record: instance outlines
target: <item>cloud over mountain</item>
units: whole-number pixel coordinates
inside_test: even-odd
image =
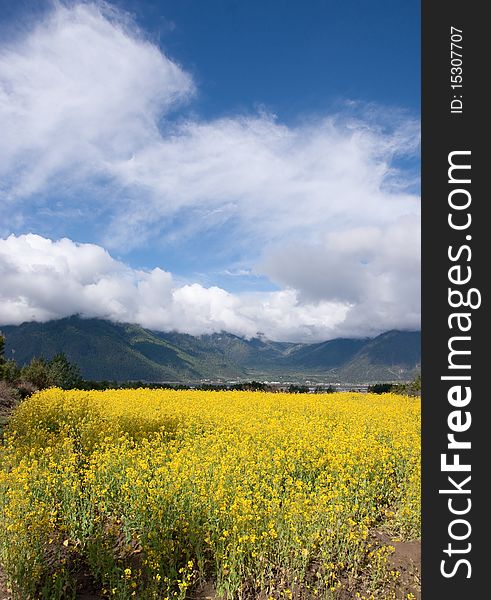
[[[317,341],[345,335],[373,334],[396,322],[410,328],[418,327],[417,315],[396,315],[394,322],[386,317],[391,311],[385,307],[382,317],[368,310],[363,302],[354,297],[349,301],[346,294],[326,299],[328,292],[316,299],[303,298],[300,291],[291,287],[276,292],[232,294],[215,286],[207,288],[198,284],[177,283],[170,273],[158,268],[148,271],[134,269],[114,259],[102,247],[92,244],[77,244],[67,239],[54,241],[32,234],[0,240],[0,276],[3,284],[0,293],[1,324],[16,324],[31,320],[44,321],[76,314],[88,317],[102,317],[118,322],[133,322],[155,330],[174,330],[195,335],[223,330],[249,337],[262,330],[270,339],[282,340]],[[382,301],[394,310],[394,300],[401,301],[401,297],[391,298],[387,288],[380,290]]]

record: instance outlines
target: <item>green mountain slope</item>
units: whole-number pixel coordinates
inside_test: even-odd
[[[373,339],[337,339],[315,344],[302,344],[274,342],[261,337],[248,340],[228,333],[194,336],[172,332],[153,332],[136,325],[114,323],[100,319],[84,319],[75,316],[45,323],[28,322],[17,326],[0,327],[6,337],[6,357],[13,356],[21,366],[29,362],[33,356],[51,357],[62,350],[72,362],[79,366],[84,378],[93,380],[190,381],[205,379],[277,379],[299,381],[311,378],[318,380],[348,382],[366,382],[411,379],[419,368],[420,358],[420,333],[393,331],[385,333]]]
[[[223,363],[230,363],[246,371],[259,369],[284,367],[282,361],[286,352],[297,345],[292,343],[273,342],[262,337],[248,340],[232,334],[224,332],[210,335],[204,335],[196,337],[174,332],[154,333],[160,338],[179,347],[198,359],[207,361],[214,356],[216,361],[220,356]]]
[[[355,357],[356,353],[362,349],[367,342],[367,339],[348,339],[340,338],[317,344],[300,345],[293,348],[288,352],[285,358],[285,364],[310,369],[331,369],[341,367]]]
[[[376,379],[389,381],[407,378],[408,373],[414,374],[420,370],[421,356],[421,339],[420,332],[389,331],[367,341],[352,358],[342,368],[342,377],[347,381],[372,381]]]
[[[199,376],[192,357],[153,335],[149,332],[135,325],[121,325],[98,319],[90,319],[84,320],[77,317],[42,323],[29,322],[16,327],[2,327],[7,339],[6,355],[12,354],[19,364],[25,364],[34,356],[41,355],[48,358],[61,351],[65,352],[69,360],[79,365],[83,376],[88,379],[135,380],[140,379],[149,381],[180,378],[195,378]]]

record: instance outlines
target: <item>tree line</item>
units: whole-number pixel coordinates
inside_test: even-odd
[[[380,394],[389,392],[404,395],[417,396],[421,395],[421,375],[419,374],[410,382],[400,383],[396,384],[388,383],[378,383],[367,387],[367,392]]]
[[[58,353],[51,360],[47,360],[43,357],[35,357],[26,365],[21,367],[12,359],[0,361],[0,379],[13,386],[41,389],[54,386],[66,389],[76,388],[83,382],[78,367],[69,361],[63,353]],[[2,344],[0,337],[0,345]]]

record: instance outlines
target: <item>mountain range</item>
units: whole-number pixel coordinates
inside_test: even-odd
[[[155,332],[134,324],[118,323],[100,319],[86,319],[73,316],[43,323],[31,322],[0,327],[6,338],[5,356],[14,358],[20,366],[27,363],[35,356],[43,356],[48,359],[59,352],[64,352],[69,360],[78,365],[84,379],[101,380],[156,382],[182,382],[242,380],[312,382],[350,382],[406,381],[411,379],[420,371],[420,331],[388,331],[374,338],[354,339],[339,338],[319,343],[274,342],[261,336],[247,339],[226,332],[197,336],[171,332]]]

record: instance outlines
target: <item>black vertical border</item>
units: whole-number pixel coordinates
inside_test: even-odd
[[[491,438],[491,421],[487,417],[487,405],[491,403],[491,353],[487,346],[489,327],[487,309],[491,254],[488,243],[491,239],[490,221],[485,218],[491,203],[491,194],[484,186],[491,173],[491,150],[487,148],[490,124],[491,99],[487,99],[485,89],[489,87],[491,26],[485,17],[486,2],[447,0],[443,2],[422,0],[422,388],[422,433],[423,437],[422,488],[423,529],[422,534],[422,600],[471,600],[491,596],[485,577],[491,572],[488,549],[491,516],[486,514],[491,506],[486,490],[488,479]],[[471,440],[472,448],[461,452],[461,462],[471,462],[471,510],[466,516],[472,527],[470,538],[461,542],[452,541],[447,529],[453,517],[448,510],[448,495],[439,494],[439,489],[448,489],[448,474],[460,481],[463,474],[441,473],[440,454],[447,452],[448,414],[453,409],[446,400],[449,383],[441,380],[441,376],[448,374],[448,341],[451,334],[448,325],[448,270],[451,265],[448,256],[448,247],[466,244],[465,236],[471,234],[472,259],[468,264],[472,267],[472,287],[478,288],[483,296],[480,309],[472,310],[471,371],[472,400],[468,408],[472,415],[472,426],[460,438]],[[472,226],[465,232],[452,232],[448,224],[448,195],[451,188],[448,182],[448,153],[461,150],[471,150]],[[462,90],[451,88],[450,30],[452,26],[463,30]],[[449,571],[459,558],[469,559],[472,571],[469,579],[467,567],[460,566],[453,577],[445,578],[441,572],[441,561],[446,558]],[[463,97],[463,114],[452,114],[450,104],[454,95]],[[454,554],[451,558],[443,552],[451,542],[454,548],[465,549],[468,541],[472,546],[470,553]],[[454,501],[465,506],[463,494]]]

